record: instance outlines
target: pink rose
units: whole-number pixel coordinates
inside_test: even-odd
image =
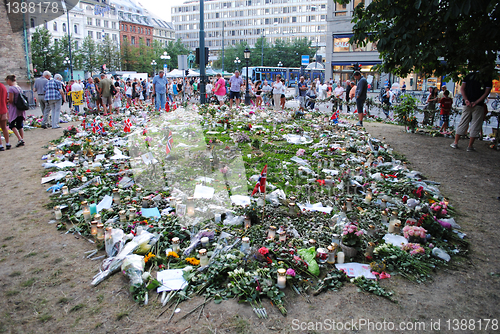
[[[290,268],[288,268],[286,272],[286,274],[290,276],[295,277],[296,273],[295,273],[294,269]]]

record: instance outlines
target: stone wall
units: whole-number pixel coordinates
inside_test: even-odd
[[[28,78],[26,59],[26,55],[24,47],[24,38],[22,30],[19,32],[13,32],[6,10],[5,1],[7,0],[0,0],[0,82],[5,83],[5,76],[12,74],[16,75],[18,83],[23,89],[31,89],[31,85]]]

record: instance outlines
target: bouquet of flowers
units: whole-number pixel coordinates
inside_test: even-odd
[[[443,217],[447,215],[448,213],[448,206],[445,202],[441,201],[441,202],[433,202],[430,208],[438,217]]]
[[[364,234],[363,230],[359,230],[359,229],[356,223],[349,223],[344,226],[342,234],[342,244],[346,246],[353,247],[360,247],[362,242],[362,235]]]
[[[416,240],[421,239],[425,239],[426,237],[426,232],[427,232],[423,227],[413,226],[405,226],[403,229],[404,238]]]

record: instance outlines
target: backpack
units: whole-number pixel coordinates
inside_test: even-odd
[[[19,89],[19,93],[17,98],[15,102],[15,105],[18,110],[24,111],[29,109],[29,104],[28,99],[24,93]]]
[[[110,87],[110,92],[112,96],[115,96],[117,93],[117,91],[114,85],[112,83]]]
[[[387,94],[384,94],[382,98],[382,103],[385,104],[389,104],[390,100],[388,96],[387,98]]]

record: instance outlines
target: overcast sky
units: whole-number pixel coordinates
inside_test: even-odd
[[[171,22],[171,7],[181,5],[186,0],[139,0],[140,3],[152,13],[162,19],[166,21]]]

